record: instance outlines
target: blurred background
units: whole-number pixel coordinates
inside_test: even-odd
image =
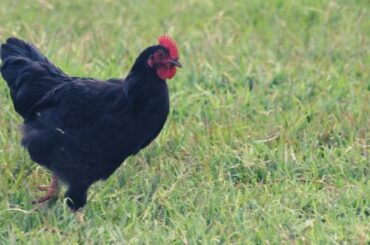
[[[177,42],[183,67],[172,80],[168,81],[171,95],[171,113],[164,130],[154,144],[134,158],[130,159],[104,185],[98,184],[92,189],[89,204],[85,211],[89,221],[83,225],[77,224],[60,201],[50,209],[35,211],[29,202],[37,193],[35,185],[48,180],[48,173],[34,165],[19,145],[20,136],[17,128],[21,120],[13,110],[5,83],[0,81],[0,225],[0,240],[17,242],[30,241],[56,242],[68,238],[72,242],[114,242],[121,241],[143,243],[233,243],[237,244],[258,243],[340,243],[367,244],[370,240],[369,134],[370,116],[370,4],[369,0],[235,1],[122,1],[104,0],[68,1],[46,0],[30,1],[2,0],[0,7],[0,41],[14,35],[33,43],[51,60],[68,74],[106,79],[125,76],[139,53],[146,47],[157,43],[157,38],[164,33],[170,34]]]

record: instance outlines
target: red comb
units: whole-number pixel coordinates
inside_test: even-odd
[[[159,44],[168,49],[171,57],[176,58],[178,58],[178,52],[176,43],[172,38],[167,35],[163,35],[158,38],[158,40]]]

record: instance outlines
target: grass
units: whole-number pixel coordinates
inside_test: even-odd
[[[54,62],[70,75],[107,78],[124,76],[141,50],[155,43],[160,34],[169,33],[177,40],[184,67],[169,84],[171,96],[171,114],[164,129],[154,143],[134,157],[128,159],[108,181],[95,184],[89,193],[89,201],[84,211],[86,222],[79,223],[60,198],[54,205],[47,207],[33,207],[30,201],[40,194],[35,186],[49,182],[49,173],[34,164],[19,144],[20,138],[18,127],[21,118],[14,112],[4,81],[0,83],[0,243],[5,244],[49,244],[54,243],[77,244],[341,244],[370,244],[370,134],[370,4],[369,0],[237,1],[129,1],[99,0],[59,1],[55,0],[21,1],[4,0],[0,6],[0,40],[12,35],[32,41]]]

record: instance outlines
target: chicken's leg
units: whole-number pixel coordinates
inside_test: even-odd
[[[36,200],[32,201],[32,204],[38,204],[43,203],[52,199],[52,198],[57,196],[59,192],[59,182],[58,177],[54,174],[53,173],[52,180],[49,186],[39,186],[38,189],[42,191],[46,191],[46,195]]]

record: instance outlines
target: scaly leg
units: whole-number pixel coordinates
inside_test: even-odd
[[[51,184],[48,186],[39,186],[38,189],[42,191],[46,191],[46,195],[36,200],[32,201],[32,204],[38,204],[43,203],[52,199],[52,198],[57,196],[59,192],[59,182],[58,177],[54,174],[53,173]]]

